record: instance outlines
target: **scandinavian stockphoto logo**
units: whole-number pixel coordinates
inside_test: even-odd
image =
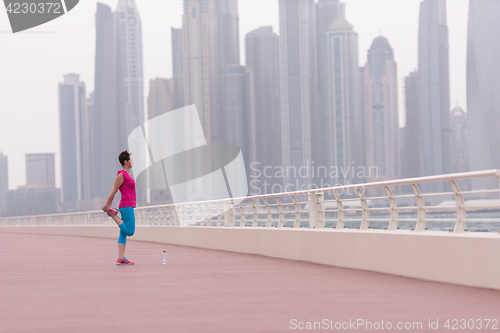
[[[65,14],[75,7],[78,4],[79,0],[50,0],[46,1],[40,0],[4,0],[5,5],[13,33],[23,31],[38,26],[55,19]]]
[[[208,207],[206,203],[203,215],[205,219],[221,214],[244,200],[248,193],[247,177],[243,157],[240,147],[236,144],[224,142],[213,142],[207,143],[195,104],[159,115],[133,130],[128,137],[129,150],[134,154],[134,167],[132,171],[138,185],[150,189],[170,189],[174,204],[215,200],[233,198],[231,206],[219,207],[215,210]]]

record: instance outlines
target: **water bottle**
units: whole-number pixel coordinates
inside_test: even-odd
[[[162,262],[164,266],[165,265],[167,264],[167,258],[166,251],[163,251],[163,258]]]

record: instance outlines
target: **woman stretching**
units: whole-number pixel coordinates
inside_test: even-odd
[[[136,206],[136,198],[135,183],[134,179],[130,176],[129,171],[132,167],[134,163],[129,153],[125,150],[119,154],[119,160],[122,166],[122,170],[118,172],[117,176],[113,185],[109,196],[105,204],[101,209],[105,212],[116,222],[120,229],[120,234],[118,240],[118,257],[116,265],[134,265],[134,263],[126,259],[124,255],[127,236],[132,236],[135,231],[135,220],[134,209]],[[114,197],[119,189],[121,193],[121,200],[119,206],[119,210],[121,214],[121,218],[117,217],[118,210],[111,208]]]

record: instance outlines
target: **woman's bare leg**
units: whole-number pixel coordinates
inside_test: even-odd
[[[114,215],[110,217],[112,217],[112,218],[117,224],[119,226],[123,223],[123,219],[122,221],[118,216]]]
[[[119,259],[123,259],[124,258],[125,246],[127,245],[119,243],[118,244],[118,253]]]

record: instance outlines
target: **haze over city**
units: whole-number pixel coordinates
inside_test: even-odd
[[[24,33],[10,34],[7,14],[0,10],[0,41],[3,51],[0,64],[0,151],[9,157],[9,188],[13,189],[25,184],[25,153],[56,153],[56,186],[61,187],[59,118],[58,101],[58,84],[66,73],[77,73],[85,83],[88,93],[94,90],[95,40],[95,23],[96,1],[82,1],[75,10],[58,19]],[[359,65],[364,67],[367,52],[373,41],[379,35],[386,37],[393,48],[398,68],[398,82],[400,126],[404,126],[404,77],[418,67],[418,44],[419,0],[346,0],[346,17],[353,26],[359,37]],[[171,27],[182,28],[182,0],[161,1],[141,0],[136,2],[142,23],[144,79],[144,95],[147,99],[150,78],[172,77]],[[466,111],[466,55],[468,12],[468,0],[448,1],[448,20],[450,47],[450,92],[451,106],[459,105]],[[274,32],[280,34],[278,0],[239,0],[240,62],[245,65],[245,34],[261,26],[273,26]],[[115,10],[117,1],[100,1]]]

